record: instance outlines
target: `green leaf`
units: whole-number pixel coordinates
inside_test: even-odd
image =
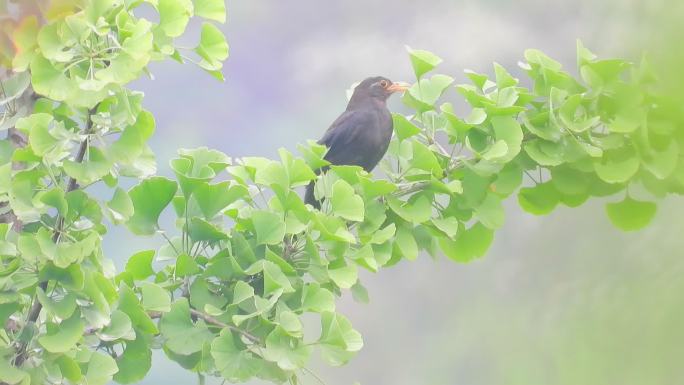
[[[328,148],[324,145],[319,144],[313,141],[309,140],[306,145],[298,145],[297,147],[302,156],[311,169],[319,169],[325,166],[331,164],[323,158],[328,150]]]
[[[565,162],[563,150],[560,144],[545,141],[540,139],[536,139],[525,143],[524,149],[528,156],[538,164],[542,166],[557,166]]]
[[[227,181],[216,184],[210,184],[208,183],[200,185],[194,192],[194,197],[206,219],[211,219],[222,210],[231,204],[249,195],[247,188],[240,185],[232,185]]]
[[[283,165],[278,162],[263,158],[250,158],[245,160],[245,164],[250,168],[254,170],[254,181],[258,184],[272,187],[276,185],[282,188],[287,188],[289,185],[289,179],[286,171]]]
[[[558,110],[559,112],[559,117],[564,126],[577,133],[581,133],[586,131],[600,122],[600,116],[595,116],[589,117],[586,109],[582,103],[583,103],[582,95],[576,94],[569,97]]]
[[[524,111],[520,115],[521,120],[525,128],[535,135],[542,139],[554,142],[557,142],[562,136],[561,128],[552,121],[550,123],[549,112],[545,111],[536,113],[528,111]]]
[[[19,304],[15,302],[16,303],[6,303],[0,304],[0,319],[4,320],[8,320],[11,315],[12,315],[20,309],[20,305]]]
[[[285,330],[281,327],[276,327],[267,337],[265,343],[266,347],[263,351],[263,357],[269,361],[276,362],[279,367],[284,370],[296,370],[304,367],[307,363],[312,350],[312,346],[305,344],[300,340],[289,336]]]
[[[674,173],[678,163],[680,155],[680,151],[676,141],[671,141],[664,151],[658,151],[652,150],[645,154],[641,154],[642,165],[657,178],[663,180],[667,178]]]
[[[237,347],[238,345],[229,329],[224,329],[219,336],[212,341],[211,346],[211,355],[214,359],[216,367],[224,378],[231,382],[240,383],[248,381],[258,373],[261,367],[259,360],[253,353],[246,349],[241,349]]]
[[[4,382],[10,385],[22,384],[27,383],[25,380],[29,379],[30,384],[30,379],[29,374],[17,368],[12,364],[10,362],[8,358],[4,357],[0,357],[0,381]]]
[[[588,191],[590,183],[586,174],[580,171],[568,167],[564,167],[555,167],[551,169],[551,173],[552,177],[551,181],[556,189],[558,191],[565,194],[574,195],[580,195],[585,193]]]
[[[398,215],[402,218],[410,222],[417,224],[428,221],[432,215],[432,204],[430,199],[424,194],[416,194],[407,201],[405,202],[391,196],[388,200],[390,208]]]
[[[362,198],[355,193],[353,188],[345,180],[338,180],[333,184],[331,202],[332,207],[334,214],[351,221],[360,222],[364,220],[364,203]]]
[[[55,208],[60,215],[66,215],[68,211],[68,202],[66,201],[64,191],[60,188],[56,187],[42,195],[40,197],[41,202],[51,207]]]
[[[496,79],[497,86],[500,90],[505,88],[512,87],[516,86],[518,84],[518,80],[512,77],[504,67],[497,63],[494,63],[494,67]]]
[[[118,186],[111,200],[105,204],[112,222],[118,224],[126,222],[134,213],[134,208],[133,203],[127,192]]]
[[[212,245],[213,245],[220,241],[228,238],[228,236],[223,229],[203,219],[194,216],[190,221],[188,232],[191,239],[196,242],[207,242]]]
[[[503,140],[507,145],[508,150],[505,156],[499,159],[499,161],[507,162],[513,159],[520,151],[523,138],[523,133],[520,124],[513,117],[507,116],[495,116],[491,118],[492,125],[495,133],[495,137],[499,140]]]
[[[307,311],[320,313],[325,312],[333,312],[335,309],[335,302],[333,294],[329,290],[322,288],[316,283],[310,283],[305,286],[304,287],[302,295],[302,310]]]
[[[369,295],[367,289],[362,285],[358,282],[351,288],[352,295],[355,301],[361,303],[368,304],[369,302]]]
[[[183,253],[177,259],[175,272],[177,276],[181,277],[185,277],[191,275],[197,274],[200,270],[199,266],[195,260],[187,254]]]
[[[111,315],[111,319],[110,324],[97,333],[98,337],[103,341],[115,341],[120,339],[133,340],[136,335],[133,329],[131,321],[127,314],[118,310],[114,310]]]
[[[265,256],[267,260],[275,264],[286,274],[296,274],[296,270],[287,260],[282,257],[277,253],[267,247],[265,251]]]
[[[263,263],[263,269],[264,285],[263,296],[268,297],[273,294],[280,291],[283,293],[290,293],[295,291],[291,284],[289,279],[285,276],[279,267],[275,263],[268,261],[260,261],[259,263]]]
[[[440,246],[444,253],[451,259],[457,262],[469,262],[477,258],[484,256],[489,248],[493,240],[493,236],[494,232],[480,223],[477,223],[469,229],[459,232],[456,239],[454,241],[444,238],[439,240]]]
[[[411,122],[403,115],[394,113],[392,114],[394,130],[400,140],[403,140],[416,135],[421,132],[420,128],[415,125]]]
[[[214,336],[207,328],[203,321],[199,321],[193,325],[190,315],[190,309],[186,298],[181,298],[173,303],[171,307],[171,312],[165,313],[160,322],[160,327],[162,335],[166,338],[165,346],[172,351],[178,354],[187,355],[201,351],[204,344]]]
[[[470,69],[466,69],[463,71],[466,75],[471,81],[479,90],[484,91],[490,89],[496,85],[489,79],[487,75],[478,73]]]
[[[185,30],[190,18],[193,14],[193,3],[189,0],[158,0],[157,8],[160,16],[159,28],[169,37],[179,37]]]
[[[363,340],[361,336],[357,331],[353,329],[351,323],[343,316],[339,314],[331,312],[326,312],[321,315],[322,332],[319,341],[324,360],[333,365],[338,366],[345,363],[357,352],[363,347]]]
[[[417,169],[429,172],[436,177],[441,178],[443,173],[443,170],[433,151],[422,143],[417,141],[413,141],[412,144],[413,153],[411,161],[411,166]]]
[[[285,235],[286,227],[285,223],[281,215],[276,214],[272,212],[261,210],[257,210],[252,213],[251,218],[256,234],[257,244],[261,245],[264,244],[279,244]]]
[[[45,310],[46,310],[51,314],[61,319],[66,319],[72,316],[77,306],[76,299],[76,295],[72,293],[67,294],[63,299],[57,301],[47,296],[43,290],[39,286],[36,289],[36,296]]]
[[[63,377],[70,381],[74,383],[78,383],[82,379],[83,375],[79,366],[77,362],[73,359],[65,355],[61,355],[55,362],[59,367],[61,373]]]
[[[640,163],[638,157],[627,157],[623,159],[612,159],[603,157],[605,159],[594,161],[594,168],[596,173],[603,181],[610,183],[623,183],[628,181],[635,175],[639,168]]]
[[[457,234],[459,229],[459,222],[457,218],[451,217],[447,217],[445,218],[433,218],[432,223],[441,231],[450,238],[454,238]]]
[[[497,177],[492,186],[492,190],[497,194],[503,196],[507,196],[513,193],[522,183],[522,178],[523,172],[519,165],[513,163],[509,163],[498,173]]]
[[[141,282],[142,302],[143,308],[148,311],[163,312],[169,312],[171,309],[171,300],[168,292],[158,285],[150,282]]]
[[[404,95],[403,100],[407,105],[412,107],[421,112],[423,112],[435,109],[435,104],[452,83],[453,83],[454,79],[445,75],[435,75],[428,79],[422,79],[411,87]]]
[[[35,92],[57,101],[65,101],[74,94],[77,90],[74,82],[69,79],[62,71],[54,67],[53,64],[41,55],[36,55],[31,62],[32,85]]]
[[[60,284],[66,288],[74,290],[82,290],[84,285],[84,274],[79,264],[74,264],[65,269],[58,268],[52,264],[48,264],[40,271],[39,278],[42,281],[52,280],[60,282]]]
[[[374,244],[380,244],[384,243],[394,236],[396,231],[396,226],[394,223],[390,223],[390,224],[383,228],[374,232],[371,238],[367,243]]]
[[[196,164],[194,158],[182,156],[182,157],[171,160],[171,167],[176,175],[181,191],[186,199],[190,198],[196,189],[212,180],[216,176],[216,172],[212,168],[207,165],[202,165]]]
[[[611,221],[615,226],[624,231],[635,231],[646,227],[651,221],[656,214],[657,206],[655,203],[635,200],[628,196],[623,201],[615,203],[608,203],[606,206],[606,211]]]
[[[153,177],[144,180],[129,191],[129,195],[134,207],[134,213],[127,223],[128,228],[134,233],[138,235],[152,235],[158,230],[158,218],[165,207],[169,204],[176,192],[177,188],[177,183],[167,178],[159,177]]]
[[[358,278],[358,270],[355,264],[348,264],[342,259],[340,259],[331,263],[328,267],[328,274],[331,280],[338,286],[343,289],[349,289],[357,282]]]
[[[238,281],[235,285],[233,292],[233,304],[239,304],[246,300],[251,299],[254,295],[254,288],[246,282],[242,281]]]
[[[577,49],[577,67],[580,68],[585,64],[594,61],[597,56],[584,46],[581,40],[577,39],[576,45]]]
[[[403,226],[399,226],[396,231],[395,245],[398,249],[402,256],[408,260],[414,260],[417,258],[419,251],[418,246],[414,237],[412,233],[412,230]]]
[[[489,149],[482,154],[482,157],[486,160],[495,160],[505,157],[508,152],[508,146],[505,141],[501,140],[497,140]]]
[[[633,107],[633,108],[624,110],[617,113],[613,120],[608,123],[608,128],[611,133],[631,133],[637,130],[644,121],[644,112],[638,107]]]
[[[49,324],[48,333],[38,338],[38,342],[48,351],[52,353],[64,353],[69,351],[76,346],[77,343],[82,337],[85,325],[81,318],[80,312],[74,312],[70,318],[63,321],[59,324]]]
[[[135,118],[134,123],[125,127],[123,131],[117,140],[108,147],[108,156],[115,162],[131,165],[137,161],[143,155],[147,141],[153,135],[155,128],[155,121],[153,115],[147,111],[141,111]],[[128,103],[128,99],[124,102]]]
[[[96,147],[89,147],[88,151],[89,155],[87,160],[85,160],[81,163],[69,160],[64,161],[63,166],[66,173],[71,177],[76,179],[81,186],[87,186],[101,179],[110,172],[112,166],[112,162],[108,160],[103,152]]]
[[[380,261],[376,258],[373,246],[372,244],[367,244],[354,251],[351,257],[357,264],[373,272],[377,272],[380,266],[386,262],[386,260]],[[385,251],[383,257],[388,254],[391,256],[389,249]],[[392,246],[388,242],[387,244],[383,244],[383,248],[387,249],[387,246]]]
[[[203,310],[211,315],[218,315],[222,314],[222,309],[228,302],[228,297],[223,295],[222,292],[218,295],[213,291],[214,289],[213,284],[210,288],[211,283],[207,283],[205,279],[200,278],[195,280],[190,287],[190,305],[194,308]]]
[[[303,326],[298,316],[293,311],[280,311],[277,315],[277,322],[282,329],[289,335],[293,337],[300,338],[303,336]]]
[[[210,23],[206,23],[202,26],[200,42],[195,51],[203,59],[199,65],[204,69],[210,71],[216,71],[222,69],[222,62],[228,58],[229,52],[229,47],[223,34],[217,27]]]
[[[484,109],[480,108],[473,108],[471,112],[468,117],[466,117],[464,121],[467,125],[472,126],[481,124],[485,121],[487,117],[487,113]]]
[[[409,54],[416,78],[420,79],[425,73],[429,72],[442,62],[441,58],[430,52],[422,50],[416,50],[409,48],[411,47],[405,46]]]
[[[155,250],[145,250],[134,254],[130,257],[126,263],[126,272],[130,273],[132,278],[136,280],[141,281],[154,274],[154,270],[152,268],[152,261],[154,258]]]
[[[226,22],[226,11],[225,0],[193,0],[194,6],[194,10],[196,15],[202,17],[222,23]]]
[[[446,130],[452,140],[458,138],[462,138],[472,127],[457,116],[451,103],[445,103],[440,106],[440,110],[441,110],[449,125]]]
[[[527,61],[531,64],[535,64],[547,69],[555,71],[561,70],[562,66],[560,63],[552,59],[542,52],[536,49],[529,49],[524,52],[524,56]]]
[[[65,46],[63,36],[61,36],[60,30],[64,25],[62,21],[57,21],[43,26],[37,36],[37,42],[41,52],[47,59],[56,62],[66,63],[72,60],[74,56],[74,51]]]
[[[119,371],[115,360],[111,356],[98,352],[94,352],[89,361],[87,370],[85,374],[85,382],[89,385],[106,385],[111,381],[114,375]]]
[[[484,200],[479,206],[475,208],[474,213],[478,220],[485,226],[490,229],[495,230],[501,228],[504,223],[504,215],[505,217],[503,206],[500,198],[493,194],[488,194]]]
[[[118,309],[126,313],[129,317],[136,330],[140,330],[150,334],[157,334],[158,332],[157,327],[140,303],[136,295],[129,287],[122,283],[119,289],[119,304]]]
[[[518,195],[518,201],[520,205],[525,211],[535,215],[544,215],[550,213],[555,208],[558,203],[559,199],[558,193],[553,186],[552,182],[546,182],[530,188],[522,188]]]
[[[58,140],[50,134],[49,128],[54,119],[50,114],[42,113],[37,113],[25,118],[20,119],[16,124],[16,128],[28,134],[29,144],[36,155],[42,156],[55,147],[58,142]]]
[[[141,381],[149,371],[151,367],[152,352],[150,347],[143,335],[139,335],[135,340],[127,342],[124,350],[117,360],[117,363],[119,371],[115,374],[113,379],[120,384],[132,384]]]

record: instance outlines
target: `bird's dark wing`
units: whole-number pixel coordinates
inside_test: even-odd
[[[369,128],[373,125],[376,118],[372,112],[361,110],[347,110],[335,120],[319,142],[319,144],[323,144],[328,147],[328,151],[325,157],[330,163],[337,165],[360,165],[360,158],[367,154],[358,153],[361,149],[359,145],[364,143],[368,134]]]

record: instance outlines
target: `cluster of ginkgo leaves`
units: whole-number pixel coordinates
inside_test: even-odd
[[[549,213],[558,205],[578,206],[591,197],[613,197],[605,208],[611,221],[622,230],[636,230],[648,224],[656,210],[655,198],[684,192],[684,134],[677,110],[654,91],[656,83],[645,62],[637,66],[621,60],[599,60],[579,43],[578,48],[578,79],[562,69],[560,64],[537,50],[528,50],[521,65],[530,78],[531,89],[524,87],[502,67],[495,64],[493,76],[466,71],[471,84],[455,85],[452,76],[429,75],[442,60],[430,52],[408,49],[417,80],[402,101],[416,112],[412,116],[394,115],[395,136],[382,166],[385,177],[379,180],[357,167],[335,166],[319,178],[314,171],[326,165],[325,148],[312,142],[299,147],[299,157],[282,148],[278,161],[254,156],[235,160],[220,152],[204,148],[184,150],[171,163],[176,179],[157,177],[154,155],[146,143],[155,130],[154,117],[141,107],[142,95],[125,87],[144,74],[151,59],[191,60],[218,78],[229,48],[214,22],[226,20],[223,0],[55,0],[35,3],[33,17],[8,5],[0,39],[0,62],[12,76],[2,80],[2,127],[12,134],[0,142],[0,197],[4,222],[0,231],[0,384],[105,384],[112,380],[125,384],[142,380],[150,369],[153,348],[188,370],[240,383],[256,377],[279,383],[298,383],[312,354],[319,354],[331,365],[343,365],[363,347],[362,337],[345,317],[335,311],[336,298],[347,289],[361,302],[369,296],[357,277],[360,268],[372,271],[418,257],[422,251],[464,263],[483,256],[504,220],[503,200],[515,193],[522,209],[537,215]],[[102,253],[101,242],[110,225],[126,225],[134,236],[158,236],[161,248],[135,253],[118,274]],[[187,53],[173,45],[194,15],[205,19],[196,48]],[[321,210],[303,204],[300,188],[315,179]],[[160,229],[159,218],[165,209],[176,213],[176,229]],[[150,6],[158,12],[158,23],[136,15],[138,6]],[[303,314],[314,313],[320,321],[319,331],[303,328]],[[122,177],[139,180],[129,191],[118,186]],[[464,106],[441,101],[461,94]],[[92,185],[103,185],[110,195],[95,194]]]

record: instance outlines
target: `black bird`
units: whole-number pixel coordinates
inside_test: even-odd
[[[393,93],[407,90],[410,85],[403,83],[395,83],[384,77],[369,77],[356,86],[346,109],[332,124],[318,143],[327,146],[328,150],[324,158],[333,165],[354,165],[362,167],[365,171],[370,172],[378,163],[386,152],[392,135],[393,127],[392,117],[386,105],[386,101]],[[314,181],[307,186],[305,197],[305,202],[319,209],[321,204],[314,198]],[[327,167],[316,172],[326,171]]]

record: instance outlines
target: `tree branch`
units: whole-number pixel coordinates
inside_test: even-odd
[[[77,163],[82,163],[89,144],[89,139],[88,135],[92,132],[93,124],[91,117],[95,112],[97,106],[87,112],[86,127],[84,131],[86,138],[81,142],[74,161]],[[33,303],[29,312],[26,325],[36,322],[42,309],[41,303],[34,297]],[[21,342],[16,349],[17,355],[15,362],[16,367],[22,366],[27,357],[27,352],[28,342]],[[64,217],[60,216],[57,221],[52,239],[53,243],[59,243],[62,232],[62,228],[64,224]],[[78,186],[75,178],[69,178],[66,189],[66,193],[76,190]],[[48,281],[39,282],[39,287],[44,291],[47,289]]]
[[[246,331],[231,325],[226,324],[211,316],[194,309],[190,308],[190,311],[192,315],[203,320],[208,323],[222,328],[227,328],[245,337],[254,343],[259,344],[261,343],[261,340],[257,337]]]

